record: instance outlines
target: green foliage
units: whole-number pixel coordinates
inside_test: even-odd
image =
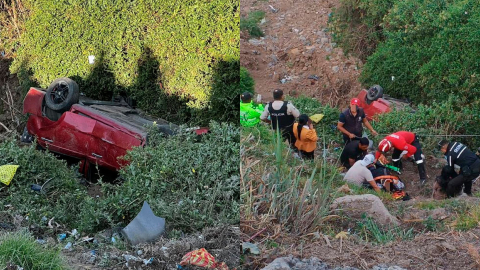
[[[24,216],[28,216],[30,221],[39,224],[42,217],[45,216],[50,218],[55,217],[55,221],[70,226],[74,226],[78,221],[78,215],[82,210],[82,203],[87,195],[86,188],[80,185],[74,170],[67,167],[65,162],[57,159],[51,154],[35,150],[35,146],[25,147],[19,147],[13,139],[0,144],[0,164],[11,164],[20,165],[8,189],[0,190],[0,195],[2,198],[0,205],[12,205],[17,212]],[[45,193],[37,193],[30,188],[32,184],[44,185],[43,189]]]
[[[286,149],[280,134],[277,130],[273,136],[270,132],[271,140],[263,139],[262,128],[257,128],[260,132],[257,139],[258,143],[252,142],[251,137],[255,133],[250,129],[247,136],[241,141],[241,165],[243,178],[241,180],[241,206],[242,218],[249,220],[255,217],[268,214],[286,229],[294,233],[302,233],[309,232],[323,222],[328,213],[332,198],[336,193],[332,187],[338,174],[337,170],[325,160],[316,163],[300,161],[291,157],[291,152]],[[252,165],[251,161],[260,158],[260,154],[255,150],[261,147],[268,149],[261,160],[263,164],[256,166]],[[256,180],[255,175],[261,175],[261,180]]]
[[[241,18],[240,23],[240,30],[244,31],[245,29],[249,33],[251,37],[261,37],[265,35],[258,25],[265,16],[265,12],[263,11],[253,11],[248,14],[247,18],[243,17]]]
[[[32,72],[34,78],[42,87],[46,87],[55,79],[63,76],[74,78],[79,84],[81,91],[94,98],[110,98],[112,94],[124,91],[138,98],[138,103],[147,110],[165,116],[172,115],[183,120],[188,119],[199,111],[210,110],[219,104],[218,99],[229,98],[238,94],[238,70],[239,52],[239,2],[231,0],[195,1],[161,1],[147,0],[137,1],[95,0],[89,1],[71,0],[61,4],[51,0],[27,1],[31,6],[30,15],[25,23],[25,31],[22,36],[15,60],[11,68],[12,72],[19,72],[23,69]],[[96,55],[96,65],[90,65],[87,60],[89,55]],[[211,118],[223,116],[219,112],[225,107],[215,108],[216,115],[207,115]],[[235,119],[228,119],[233,122],[239,122]],[[157,76],[152,78],[152,71]],[[143,89],[146,85],[151,89]],[[150,94],[142,94],[145,90]],[[239,113],[231,113],[237,117]],[[208,124],[208,119],[202,121]]]
[[[41,247],[28,232],[22,231],[12,233],[4,234],[0,234],[0,268],[5,269],[12,269],[6,267],[9,263],[23,267],[23,269],[34,270],[42,270],[46,269],[57,270],[64,270],[68,269],[64,259],[60,255],[60,251]]]
[[[334,9],[329,19],[329,26],[333,38],[344,50],[347,53],[351,52],[360,58],[364,60],[375,51],[377,45],[385,39],[383,31],[383,18],[389,11],[395,1],[391,0],[340,0],[341,4],[338,8]]]
[[[319,137],[325,137],[325,141],[328,143],[333,140],[337,141],[341,141],[341,132],[336,128],[340,113],[340,109],[321,104],[317,99],[311,98],[304,96],[299,97],[290,99],[295,106],[302,114],[306,114],[309,116],[316,114],[324,114],[323,119],[317,124],[313,124],[316,130]]]
[[[362,237],[366,242],[371,242],[379,244],[385,244],[397,240],[406,240],[414,238],[414,233],[413,228],[408,229],[403,229],[399,226],[395,226],[392,228],[383,228],[378,225],[373,219],[369,217],[365,217],[362,221],[357,222],[358,230]]]
[[[255,87],[254,89],[255,82],[251,76],[250,75],[248,71],[245,67],[240,67],[240,85],[241,93],[245,92],[249,92],[253,94],[255,93]]]
[[[476,125],[480,119],[480,117],[471,106],[455,107],[456,100],[454,97],[450,97],[444,101],[430,105],[419,105],[413,113],[410,107],[404,110],[390,112],[390,113],[379,115],[378,120],[373,122],[374,129],[381,134],[389,134],[401,130],[406,130],[417,133],[419,135],[423,148],[431,151],[442,137],[426,136],[421,135],[445,135],[445,138],[463,142],[472,149],[476,149],[479,142],[477,139],[457,137],[450,137],[447,135],[458,134],[477,134]]]
[[[480,8],[475,1],[445,1],[441,2],[428,0],[417,1],[409,0],[396,2],[384,19],[386,41],[379,46],[376,52],[369,57],[362,74],[361,80],[365,84],[380,84],[394,97],[407,97],[415,102],[431,104],[455,96],[455,107],[469,105],[479,108],[477,99],[480,84],[478,78],[480,67],[475,60],[480,56],[477,49],[480,44],[480,39],[476,30],[480,25]],[[391,76],[395,76],[395,80],[391,81]]]
[[[224,223],[239,224],[239,177],[238,173],[239,155],[239,129],[232,125],[211,123],[211,134],[203,135],[200,140],[191,132],[176,136],[167,139],[153,136],[149,140],[150,145],[144,148],[136,148],[128,154],[127,159],[131,160],[130,164],[122,169],[121,175],[126,181],[120,186],[103,183],[103,190],[105,197],[99,207],[106,209],[99,212],[110,212],[113,222],[129,221],[134,218],[141,209],[143,201],[147,201],[156,215],[166,218],[167,224],[173,228],[186,232]]]

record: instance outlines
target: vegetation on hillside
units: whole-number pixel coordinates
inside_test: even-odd
[[[224,114],[225,110],[239,111],[236,107],[229,106],[235,101],[239,93],[239,2],[231,0],[192,1],[83,1],[75,0],[62,3],[50,0],[4,1],[0,14],[5,21],[13,24],[2,22],[6,27],[0,29],[0,49],[6,50],[14,59],[11,70],[16,73],[30,74],[32,79],[45,88],[57,77],[69,77],[77,81],[82,92],[94,98],[109,99],[115,93],[125,93],[137,99],[139,106],[150,112],[178,122],[208,123],[210,119],[236,122],[238,113]],[[15,16],[20,5],[28,11],[28,16]],[[88,64],[88,55],[96,56],[95,65]]]
[[[148,202],[155,213],[165,218],[169,230],[173,233],[197,231],[205,227],[223,224],[237,224],[239,219],[238,211],[239,207],[238,199],[239,129],[233,125],[212,123],[210,133],[198,138],[196,134],[187,133],[167,138],[156,136],[152,133],[149,147],[137,148],[130,152],[126,158],[130,161],[130,165],[124,168],[120,175],[124,181],[119,184],[99,183],[103,194],[98,198],[88,196],[87,187],[80,184],[77,168],[68,168],[65,162],[56,158],[52,154],[35,150],[35,146],[27,147],[19,147],[13,139],[0,144],[0,164],[16,164],[20,166],[10,185],[0,189],[1,205],[4,210],[7,204],[13,210],[12,215],[16,214],[29,217],[28,222],[45,228],[48,223],[41,218],[52,219],[70,229],[76,228],[81,232],[90,233],[117,226],[125,226],[139,213],[144,200]],[[37,192],[31,189],[31,184],[43,185],[42,192]]]

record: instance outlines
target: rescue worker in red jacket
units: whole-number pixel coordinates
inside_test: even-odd
[[[426,180],[426,173],[423,156],[421,149],[421,146],[419,142],[418,136],[414,133],[406,131],[400,131],[387,136],[379,143],[379,145],[375,157],[376,161],[382,154],[384,154],[393,148],[392,160],[395,166],[401,169],[402,167],[401,161],[402,155],[405,160],[413,155],[418,168],[420,180],[420,184],[425,184]]]

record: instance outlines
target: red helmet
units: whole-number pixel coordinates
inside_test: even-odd
[[[384,153],[389,151],[390,150],[392,146],[391,142],[386,139],[383,139],[379,144],[378,149],[380,152],[384,152]]]

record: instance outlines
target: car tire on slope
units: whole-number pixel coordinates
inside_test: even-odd
[[[382,87],[378,85],[373,85],[375,86],[370,87],[368,91],[367,92],[367,97],[366,97],[368,101],[374,101],[378,99],[383,97],[383,89]]]
[[[64,77],[63,78],[59,78],[52,82],[48,88],[45,97],[47,107],[51,109],[59,112],[63,112],[69,110],[71,106],[79,101],[79,88],[76,82],[68,78]]]

